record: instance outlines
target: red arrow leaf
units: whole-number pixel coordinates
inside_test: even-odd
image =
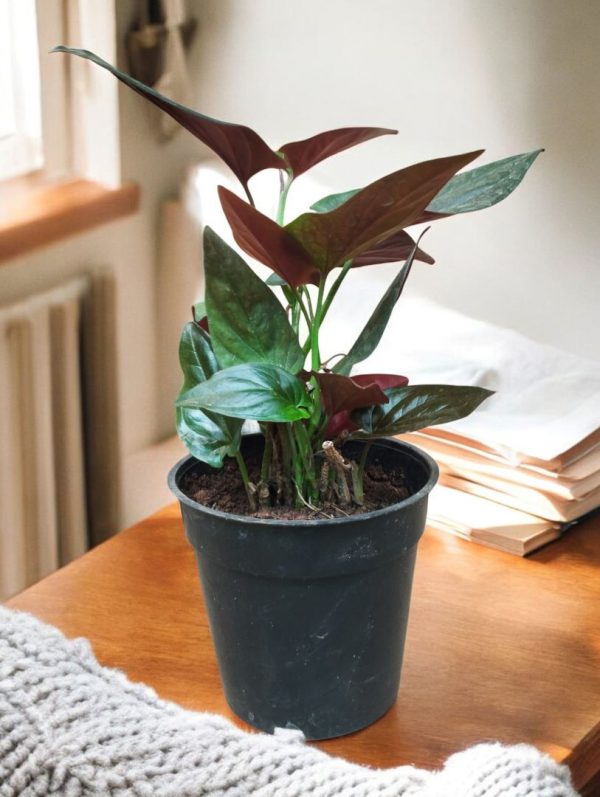
[[[364,386],[359,385],[352,378],[332,373],[312,372],[319,385],[322,403],[326,413],[330,418],[341,411],[349,411],[361,407],[365,407],[375,404],[382,404],[388,401],[382,389],[374,382]]]
[[[281,169],[285,167],[283,159],[274,152],[256,132],[245,126],[221,121],[199,113],[168,98],[129,75],[117,69],[90,51],[59,46],[51,51],[75,55],[88,60],[105,69],[126,85],[168,114],[220,157],[231,169],[246,189],[249,178],[267,168]]]
[[[319,285],[319,273],[303,248],[285,229],[221,185],[218,190],[222,206],[237,243],[246,253],[268,266],[292,287],[309,283]]]
[[[285,227],[302,245],[322,272],[326,273],[348,260],[356,257],[415,221],[422,213],[432,199],[456,172],[482,153],[478,151],[419,163],[381,178],[360,191],[336,209],[326,213],[305,213]]]
[[[401,230],[355,258],[353,262],[353,268],[366,266],[376,264],[399,262],[407,260],[413,250],[415,243],[409,234]],[[431,264],[435,262],[433,258],[418,247],[415,255],[415,259]]]
[[[383,374],[363,374],[345,378],[357,384],[361,389],[377,387],[382,391],[390,388],[407,386],[409,379],[403,375]],[[350,414],[351,409],[354,409],[361,405],[356,405],[352,408],[346,408],[331,415],[325,434],[328,439],[333,439],[337,437],[344,431],[353,431],[357,429],[356,425],[352,420]],[[316,379],[323,376],[323,374],[319,374]],[[385,403],[380,401],[373,402],[374,403]],[[320,379],[318,384],[322,385]],[[323,388],[321,387],[322,395],[323,395]],[[324,376],[334,376],[330,374]]]
[[[284,154],[286,162],[291,169],[294,177],[298,176],[311,168],[318,163],[342,151],[379,136],[390,134],[397,134],[398,131],[384,128],[364,127],[348,127],[324,132],[303,140],[286,144],[278,150]]]

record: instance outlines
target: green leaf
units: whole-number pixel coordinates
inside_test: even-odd
[[[240,448],[242,421],[200,409],[176,408],[176,426],[179,437],[192,455],[214,467],[221,467],[226,456],[233,456]],[[179,398],[197,385],[206,381],[218,371],[219,366],[211,346],[210,339],[206,332],[191,322],[186,324],[182,332],[179,349],[180,364],[184,375],[184,382]]]
[[[426,209],[430,212],[441,214],[455,214],[476,211],[490,207],[500,202],[512,193],[520,183],[530,167],[543,149],[513,156],[455,175],[436,196]]]
[[[198,385],[180,397],[176,403],[180,407],[208,410],[236,418],[275,422],[289,422],[309,418],[311,402],[304,385],[296,376],[275,365],[254,363],[234,366],[215,373],[208,381]]]
[[[239,451],[243,421],[202,410],[196,410],[177,407],[176,412],[176,427],[178,435],[188,450],[193,456],[215,468],[221,467],[226,456],[233,456]]]
[[[358,193],[362,189],[354,189],[343,192],[327,195],[309,207],[310,209],[319,213],[325,213],[336,209]]]
[[[291,372],[297,372],[303,365],[304,355],[287,317],[284,309],[274,294],[234,250],[225,243],[211,228],[207,227],[204,233],[204,263],[206,282],[206,292],[205,299],[212,345],[220,365],[225,367],[246,363],[271,363]]]
[[[354,365],[367,359],[375,350],[380,341],[395,306],[402,292],[418,250],[418,245],[424,233],[422,233],[408,258],[386,291],[350,350],[343,358],[338,361],[332,370],[337,374],[349,375]]]
[[[477,408],[486,398],[493,395],[493,391],[474,386],[428,385],[415,385],[384,390],[390,402],[382,406],[378,405],[352,413],[352,419],[361,429],[352,436],[363,440],[412,432],[429,426],[451,422],[467,416]]]
[[[195,323],[189,322],[183,327],[179,347],[179,358],[184,377],[184,390],[189,389],[199,383],[207,380],[219,370],[219,365],[212,348],[209,335]]]
[[[427,207],[424,216],[415,222],[430,221],[459,213],[472,212],[490,207],[506,198],[516,189],[535,160],[543,149],[533,151],[513,156],[455,175],[433,199]],[[358,193],[360,189],[355,189],[326,196],[312,205],[311,209],[319,213],[326,213],[338,208]],[[437,215],[430,218],[429,213]]]
[[[383,177],[360,191],[338,208],[327,213],[305,213],[287,225],[285,229],[298,241],[323,274],[354,258],[415,221],[433,198],[457,171],[480,155],[482,151],[477,151],[458,155],[421,162]]]
[[[267,168],[283,169],[286,165],[281,156],[277,155],[256,132],[245,126],[218,120],[202,114],[160,94],[154,89],[114,67],[95,54],[87,50],[58,46],[52,52],[73,55],[90,61],[111,73],[119,80],[165,112],[213,151],[229,166],[247,190],[248,180],[255,174]]]
[[[274,272],[266,279],[266,284],[273,287],[285,287],[289,285],[284,279]]]
[[[206,306],[204,301],[199,301],[192,306],[192,310],[194,321],[198,323],[207,316],[206,310]]]

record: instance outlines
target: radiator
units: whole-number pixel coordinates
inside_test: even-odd
[[[115,368],[114,283],[110,274],[78,277],[62,285],[0,309],[0,599],[16,593],[77,556],[116,530],[118,507],[118,425]]]

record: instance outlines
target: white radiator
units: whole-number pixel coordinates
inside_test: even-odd
[[[65,284],[0,309],[0,600],[18,591],[84,552],[90,544],[104,538],[116,529],[118,465],[114,329],[114,284],[108,275],[78,277]]]

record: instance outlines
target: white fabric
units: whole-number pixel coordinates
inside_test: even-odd
[[[519,333],[468,317],[422,298],[404,294],[400,299],[379,347],[369,359],[355,368],[356,373],[392,372],[408,375],[411,384],[436,383],[478,385],[496,391],[496,395],[486,401],[471,416],[442,427],[491,446],[508,458],[517,461],[520,454],[545,460],[558,456],[600,427],[600,363],[578,357],[532,340]],[[380,286],[371,287],[363,269],[349,279],[356,279],[355,290],[348,293],[348,307],[332,308],[335,318],[331,326],[327,349],[331,354],[347,350],[357,336],[356,311],[351,309],[352,296],[360,295],[360,304],[376,305],[382,291]]]
[[[36,795],[61,795],[65,797],[193,797],[201,795],[212,797],[305,797],[517,797],[578,797],[570,785],[569,770],[527,745],[508,747],[497,744],[482,744],[451,757],[441,772],[428,772],[407,766],[377,771],[332,757],[304,744],[300,732],[280,731],[272,736],[242,732],[221,716],[188,712],[171,703],[160,700],[150,688],[132,684],[122,673],[98,666],[87,640],[67,641],[60,632],[28,615],[0,608],[0,797],[32,797]]]

